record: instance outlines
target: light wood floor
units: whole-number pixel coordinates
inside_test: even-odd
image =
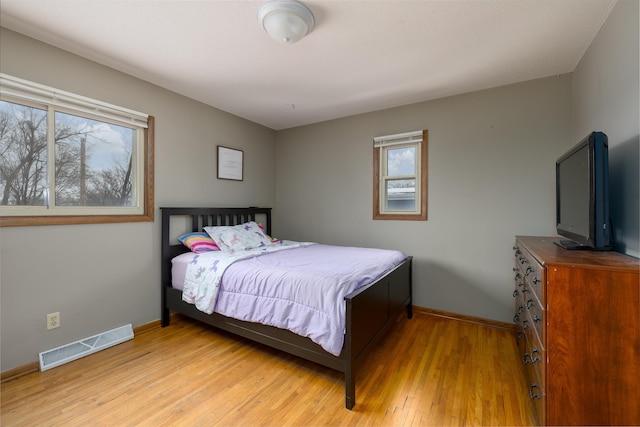
[[[1,426],[222,426],[284,425],[303,426],[364,425],[368,426],[469,425],[531,425],[527,399],[524,395],[525,382],[511,331],[416,312],[412,320],[400,317],[375,352],[368,357],[357,377],[357,403],[352,412],[344,408],[343,374],[178,317],[168,328],[155,328],[137,335],[134,340],[42,373],[38,372],[1,383]]]

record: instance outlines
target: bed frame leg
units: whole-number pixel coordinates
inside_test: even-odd
[[[169,326],[170,322],[170,311],[168,308],[164,308],[164,306],[161,311],[161,325],[163,328]]]
[[[165,327],[169,326],[170,322],[170,311],[167,305],[167,290],[165,286],[166,285],[162,285],[161,290],[161,327]]]
[[[345,375],[345,405],[347,409],[351,410],[355,405],[356,398],[355,397],[355,378],[350,368],[347,368]]]

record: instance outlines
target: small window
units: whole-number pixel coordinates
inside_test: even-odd
[[[427,130],[420,131],[374,138],[374,172],[373,219],[408,220],[427,220]]]
[[[153,117],[1,74],[0,123],[0,226],[114,222],[153,221]]]

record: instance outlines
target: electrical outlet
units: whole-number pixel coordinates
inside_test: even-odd
[[[47,326],[47,330],[55,329],[60,327],[60,312],[55,312],[57,313],[53,313],[47,314],[46,318]]]

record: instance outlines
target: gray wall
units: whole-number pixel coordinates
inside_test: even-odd
[[[272,207],[275,203],[275,131],[255,124],[7,30],[2,29],[0,35],[0,71],[5,73],[150,114],[155,116],[155,192],[156,222],[145,223],[0,228],[0,292],[1,370],[5,371],[37,360],[37,353],[129,323],[138,326],[159,319],[160,283],[160,231],[158,206],[258,205]],[[216,144],[239,148],[245,151],[245,182],[216,180]],[[61,328],[49,331],[45,328],[46,313],[61,312]]]
[[[344,245],[368,246],[398,249],[414,256],[414,301],[415,305],[510,322],[513,315],[512,247],[515,234],[548,235],[555,233],[555,161],[558,147],[572,139],[571,116],[571,75],[563,75],[306,126],[278,132],[276,163],[277,219],[275,229],[280,237]],[[428,128],[428,221],[372,221],[372,138],[378,136]]]
[[[639,195],[640,175],[639,171],[640,157],[640,76],[639,65],[640,38],[639,31],[640,9],[638,0],[619,0],[604,25],[575,70],[573,86],[574,138],[575,142],[593,130],[604,131],[609,137],[611,215],[617,250],[640,258],[640,200]]]

